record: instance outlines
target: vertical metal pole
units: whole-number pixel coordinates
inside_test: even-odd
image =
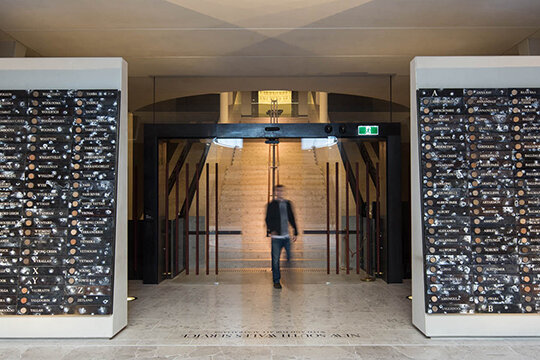
[[[369,170],[367,162],[366,165],[366,180],[365,178],[366,184],[366,271],[368,275],[371,275],[371,246],[370,241],[371,243],[370,224],[370,207],[369,184]]]
[[[219,196],[218,191],[219,190],[218,183],[218,163],[215,163],[215,273],[217,276],[218,272],[218,234],[219,230],[218,223],[218,200]]]
[[[403,258],[402,254],[403,248],[403,235],[402,223],[401,184],[401,166],[402,146],[399,135],[387,136],[387,142],[386,179],[391,179],[391,181],[386,181],[386,217],[384,226],[387,235],[381,238],[381,257],[383,276],[384,280],[388,283],[401,283],[403,279]]]
[[[327,234],[327,242],[326,246],[327,252],[327,274],[330,274],[330,194],[329,179],[330,179],[329,175],[330,169],[328,161],[326,164],[326,200]]]
[[[377,182],[376,185],[376,267],[377,275],[380,275],[380,175],[379,162],[377,162],[376,167]]]
[[[359,186],[359,165],[357,161],[355,164],[356,185],[355,189],[356,197],[356,274],[359,274],[360,264],[360,213],[359,209],[360,205]]]
[[[337,161],[335,164],[335,180],[336,202],[336,224],[335,228],[336,240],[336,274],[339,274],[339,169],[339,165]]]
[[[268,152],[268,190],[267,203],[269,203],[272,197],[271,195],[273,191],[273,190],[271,187],[271,168],[270,170],[271,164],[271,149],[272,145],[269,145]]]
[[[169,182],[168,180],[169,174],[168,158],[167,153],[168,142],[166,140],[165,145],[165,200],[164,204],[165,210],[164,216],[165,230],[165,273],[168,275],[170,271],[169,270],[170,261],[169,256],[169,235],[168,216],[169,206],[168,202],[169,198],[168,186]]]
[[[209,208],[210,204],[209,199],[209,165],[207,162],[206,167],[206,205],[205,224],[206,222],[205,231],[205,259],[206,271],[206,275],[209,275],[209,215],[210,213]]]
[[[189,267],[190,269],[189,256],[190,249],[189,242],[189,200],[188,202],[189,194],[189,164],[186,164],[186,171],[185,182],[186,180],[185,189],[184,221],[185,237],[185,248],[186,270],[186,275],[189,275]]]
[[[275,145],[276,149],[276,159],[275,164],[276,162],[276,168],[277,180],[276,184],[280,184],[280,176],[279,167],[280,163],[279,150],[279,143]]]
[[[196,275],[199,275],[199,182],[200,168],[200,164],[196,164],[196,177],[195,181],[196,185],[196,235],[195,233],[196,239],[195,261],[196,269]]]
[[[272,189],[274,189],[277,184],[276,183],[276,151],[275,144],[270,145],[272,146]]]
[[[179,250],[179,185],[179,168],[177,168],[175,175],[176,186],[175,187],[175,254],[174,259],[175,257],[175,262],[174,266],[175,276],[178,272],[179,266],[179,256],[178,258]]]
[[[349,173],[350,167],[349,169],[349,164],[347,161],[346,166],[346,183],[345,189],[346,211],[346,232],[345,237],[346,245],[345,243],[346,261],[346,274],[349,274],[349,260],[350,262],[349,255]]]

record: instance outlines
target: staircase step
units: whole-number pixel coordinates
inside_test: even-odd
[[[219,219],[221,231],[241,231],[241,234],[219,235],[220,268],[259,268],[270,267],[270,253],[271,239],[266,236],[266,226],[264,220],[266,211],[268,184],[268,145],[262,143],[246,142],[243,149],[237,152],[232,163],[227,164],[226,170],[223,174],[219,200]],[[313,152],[301,150],[299,142],[280,144],[279,181],[286,185],[287,195],[293,204],[300,229],[326,229],[326,188],[324,170],[316,163]],[[303,235],[292,245],[293,259],[291,266],[311,268],[326,268],[326,235]],[[210,255],[212,260],[214,255],[214,235],[210,239]]]

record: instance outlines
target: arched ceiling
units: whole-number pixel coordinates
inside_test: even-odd
[[[122,56],[128,61],[130,76],[334,76],[391,74],[408,75],[410,59],[419,55],[501,55],[515,53],[516,45],[525,39],[539,37],[540,0],[275,0],[269,1],[247,0],[26,0],[1,0],[0,5],[0,29],[42,56]]]

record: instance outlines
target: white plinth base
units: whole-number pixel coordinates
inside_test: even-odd
[[[424,328],[414,323],[427,337],[536,337],[540,336],[540,314],[493,314],[471,315],[445,314],[447,315],[426,315]]]
[[[113,316],[67,316],[64,315],[60,316],[3,316],[0,320],[0,338],[111,338],[125,327],[125,323],[114,324]]]

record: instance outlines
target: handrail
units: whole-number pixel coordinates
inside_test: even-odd
[[[346,170],[349,174],[350,183],[349,183],[355,202],[359,202],[362,209],[364,205],[364,201],[361,194],[358,191],[358,199],[357,197],[357,193],[355,190],[359,181],[355,176],[349,159],[345,149],[343,143],[339,142],[338,147],[344,166],[347,170]]]
[[[372,161],[370,157],[366,147],[364,143],[360,142],[356,142],[361,156],[365,163],[367,167],[367,170],[374,185],[377,181],[377,178],[375,166]]]
[[[175,184],[176,178],[176,172],[180,170],[183,166],[186,160],[193,143],[191,141],[187,141],[186,144],[182,150],[182,152],[171,173],[171,176],[168,176],[168,194],[169,196]],[[168,159],[165,160],[168,162]]]
[[[187,205],[188,210],[193,200],[197,186],[197,182],[198,182],[203,171],[202,170],[206,161],[207,156],[210,148],[211,147],[207,144],[204,149],[200,159],[196,165],[195,175],[192,180],[189,186],[188,194],[186,195],[188,198]],[[185,211],[186,203],[185,202],[180,211],[179,217],[184,217]]]

